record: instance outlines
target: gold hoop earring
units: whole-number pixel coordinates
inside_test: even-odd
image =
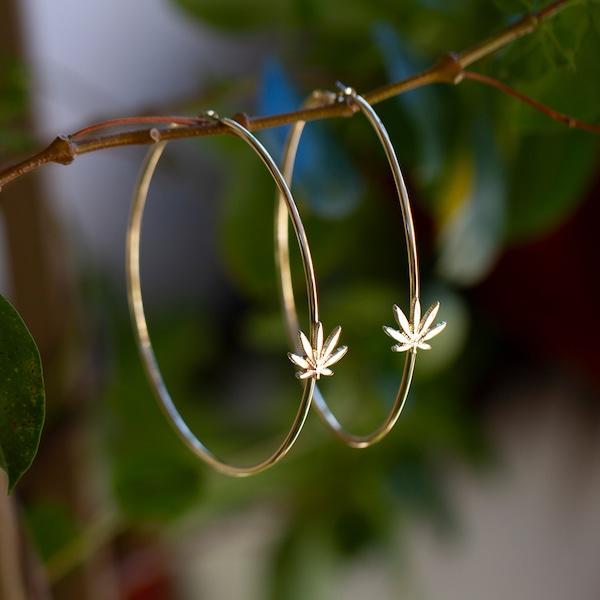
[[[379,442],[391,431],[404,408],[411,384],[418,349],[430,349],[428,341],[444,329],[445,322],[433,325],[440,304],[436,301],[421,318],[419,269],[414,228],[408,194],[394,149],[386,129],[371,105],[351,88],[339,85],[341,90],[338,94],[317,91],[303,104],[304,109],[321,105],[325,102],[349,102],[364,114],[375,131],[383,147],[392,172],[404,223],[409,272],[410,314],[409,319],[396,304],[392,307],[399,330],[384,325],[383,331],[397,342],[391,349],[395,352],[407,352],[401,383],[394,404],[382,424],[370,434],[362,436],[351,434],[344,429],[330,409],[319,388],[315,386],[313,401],[318,412],[329,429],[347,445],[357,448],[364,448]],[[288,245],[288,217],[284,210],[284,199],[279,195],[275,218],[276,240],[276,254],[280,277],[279,282],[285,320],[290,335],[298,329],[298,320],[292,282]],[[306,122],[300,121],[293,125],[286,142],[282,163],[282,173],[290,186],[298,145]]]
[[[319,364],[316,372],[311,372],[303,377],[304,387],[299,408],[289,432],[282,443],[269,457],[258,463],[248,466],[236,466],[222,460],[205,447],[190,429],[178,411],[168,391],[159,368],[148,331],[141,288],[140,269],[140,242],[142,222],[146,200],[152,176],[167,143],[159,141],[147,154],[134,191],[127,232],[126,261],[129,308],[138,348],[146,374],[161,408],[178,435],[191,451],[216,470],[227,475],[242,477],[258,473],[276,464],[287,454],[297,439],[309,411],[314,391],[315,381],[326,366]],[[300,249],[308,298],[308,313],[313,333],[311,343],[306,340],[306,348],[322,350],[322,338],[320,345],[318,335],[323,329],[319,321],[317,291],[311,253],[297,208],[283,176],[267,150],[249,131],[236,121],[219,117],[212,110],[202,115],[227,127],[233,134],[248,143],[261,159],[276,183],[281,201],[291,219]]]

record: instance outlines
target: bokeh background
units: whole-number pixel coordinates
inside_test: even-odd
[[[395,145],[411,195],[420,253],[424,304],[440,299],[447,328],[419,357],[409,402],[394,432],[374,448],[360,451],[344,448],[312,414],[292,453],[274,469],[243,481],[216,475],[187,452],[161,416],[142,371],[127,315],[124,279],[125,230],[131,194],[145,148],[118,148],[81,156],[69,167],[50,164],[2,191],[1,292],[17,305],[42,351],[47,385],[48,416],[38,457],[10,500],[1,501],[0,598],[78,599],[349,599],[370,596],[424,600],[461,598],[596,599],[600,593],[600,492],[598,302],[599,138],[592,133],[570,130],[495,90],[467,81],[419,89],[376,106]],[[289,0],[109,0],[83,3],[72,0],[0,0],[0,151],[3,165],[43,146],[56,136],[108,118],[152,114],[196,114],[201,110],[257,115],[294,110],[313,89],[334,89],[336,80],[364,92],[431,65],[441,54],[479,42],[539,3],[517,0],[488,2]],[[142,267],[150,330],[165,378],[181,410],[206,445],[228,459],[246,463],[273,450],[286,432],[300,398],[278,305],[273,256],[274,186],[264,168],[241,141],[221,138],[172,143],[154,178],[144,225]],[[314,253],[326,330],[340,323],[349,352],[322,388],[348,428],[365,434],[384,418],[399,385],[404,359],[393,353],[380,325],[391,324],[393,302],[408,310],[405,244],[400,216],[387,164],[370,127],[360,117],[308,124],[298,160],[294,190]],[[590,1],[574,5],[536,32],[474,66],[556,109],[596,124],[600,117],[600,9]],[[280,156],[285,129],[260,133],[274,157]]]

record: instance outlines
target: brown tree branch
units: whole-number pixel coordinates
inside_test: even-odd
[[[127,145],[146,145],[155,143],[160,140],[170,140],[228,133],[224,126],[198,118],[161,116],[157,117],[126,118],[90,126],[70,136],[59,136],[46,148],[33,156],[0,171],[0,189],[9,182],[42,165],[51,162],[70,164],[78,155],[103,149]],[[449,53],[442,56],[432,67],[405,79],[362,94],[369,103],[374,104],[419,87],[433,83],[458,84],[464,77],[464,69],[469,65],[505,46],[522,36],[533,33],[544,21],[551,19],[570,4],[573,0],[557,0],[535,13],[528,14],[485,41],[477,44],[459,54]],[[339,101],[336,95],[323,93],[324,103],[319,107],[263,117],[249,117],[245,115],[235,115],[251,131],[294,123],[301,120],[305,121],[336,117],[350,117],[355,111],[347,102]],[[110,125],[142,122],[163,123],[178,123],[178,127],[164,126],[113,134],[87,139],[79,139],[85,134]]]

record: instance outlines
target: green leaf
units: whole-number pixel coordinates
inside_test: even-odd
[[[10,303],[0,296],[0,467],[8,474],[8,492],[10,493],[20,478],[30,466],[37,451],[45,414],[45,399],[41,360],[37,347],[22,319]]]
[[[500,10],[509,14],[515,14],[531,10],[533,6],[531,0],[494,0],[494,3]]]
[[[294,524],[283,540],[276,552],[272,566],[271,579],[271,589],[268,597],[273,600],[302,600],[308,598],[320,598],[331,597],[331,574],[336,560],[332,543],[326,527],[326,522],[322,516],[303,520]]]
[[[581,42],[589,26],[587,11],[585,6],[574,6],[558,14],[554,19],[545,23],[542,27],[542,48],[551,64],[561,67],[575,68],[575,57],[580,48]]]
[[[204,23],[208,23],[220,29],[236,32],[275,30],[279,32],[283,29],[293,31],[304,27],[310,28],[312,32],[326,32],[333,36],[344,34],[363,32],[368,25],[378,20],[393,19],[396,13],[403,12],[403,8],[392,5],[385,0],[373,0],[369,2],[341,0],[332,0],[325,2],[318,0],[288,0],[284,2],[277,0],[256,0],[252,3],[245,0],[174,0],[175,5],[196,17]]]
[[[77,537],[78,525],[74,516],[67,507],[53,499],[43,498],[26,508],[25,516],[28,533],[34,538],[36,550],[44,561],[48,560],[59,552]]]
[[[251,149],[240,140],[234,139],[226,159],[228,164],[235,164],[235,177],[230,179],[223,198],[220,228],[222,253],[228,274],[239,290],[255,297],[273,297],[276,291],[273,245],[273,218],[275,202],[276,186],[265,167]]]
[[[131,455],[123,458],[117,463],[114,478],[114,490],[121,509],[131,520],[138,522],[166,522],[183,514],[199,504],[202,488],[202,476],[192,461],[184,461],[158,448],[154,451],[132,451]]]
[[[595,1],[591,1],[587,3],[588,18],[589,16],[590,23],[596,33],[600,33],[600,2]]]
[[[518,87],[520,92],[555,110],[589,122],[596,122],[600,117],[600,104],[598,100],[600,93],[600,79],[598,75],[597,58],[600,53],[600,37],[591,28],[582,39],[578,51],[575,70],[562,69],[552,70],[534,81],[520,83]],[[554,121],[544,114],[534,110],[530,106],[515,101],[511,122],[517,125],[521,133],[564,133],[565,126]]]
[[[588,52],[583,46],[593,24],[593,10],[582,4],[570,6],[548,21],[544,21],[536,31],[515,41],[504,49],[496,66],[496,76],[505,81],[510,81],[513,85],[533,82],[555,71],[570,72],[578,72],[580,54]]]
[[[516,166],[511,174],[509,182],[509,199],[506,226],[506,237],[512,242],[543,234],[555,227],[570,214],[579,205],[594,175],[598,152],[598,139],[584,131],[567,131],[561,135],[537,135],[524,138],[515,161]]]
[[[113,426],[108,429],[107,446],[110,452],[114,496],[122,513],[137,523],[163,523],[177,518],[200,502],[203,489],[204,464],[193,455],[181,441],[165,418],[148,384],[128,323],[118,323],[118,368],[106,403],[110,411],[106,418]],[[194,430],[199,419],[205,414],[198,405],[196,377],[202,379],[211,350],[218,346],[209,324],[205,324],[179,305],[177,311],[167,316],[149,315],[150,334],[156,350],[158,361],[170,392],[177,403],[178,408]]]
[[[289,21],[289,3],[272,0],[260,0],[256,2],[248,2],[244,0],[197,0],[175,0],[180,7],[204,21],[220,28],[236,31],[245,31],[253,29],[265,29],[265,15],[268,15],[268,22],[270,26],[276,25],[281,26]]]

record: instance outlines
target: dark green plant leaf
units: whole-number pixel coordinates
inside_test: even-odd
[[[9,482],[8,489],[10,493],[22,475],[26,472],[34,458],[38,447],[45,414],[45,396],[41,361],[37,347],[22,319],[10,303],[0,296],[0,467],[7,473]]]
[[[569,215],[580,203],[592,179],[597,164],[598,138],[585,132],[566,131],[563,135],[543,135],[529,136],[522,141],[513,171],[509,179],[508,210],[506,225],[506,234],[510,242],[541,234],[553,228]]]
[[[510,79],[512,83],[531,83],[557,70],[562,70],[574,72],[579,70],[578,60],[582,50],[582,45],[586,36],[593,27],[596,12],[591,3],[582,3],[569,6],[550,20],[543,22],[533,34],[522,37],[506,48],[496,68],[501,69],[495,74],[503,80]]]
[[[143,451],[122,459],[116,465],[114,489],[120,507],[133,521],[153,521],[164,522],[182,515],[187,510],[198,504],[202,487],[200,473],[191,463],[180,460],[176,457],[158,449],[153,452]]]
[[[597,122],[600,117],[600,104],[597,99],[600,95],[600,79],[598,75],[597,58],[600,54],[600,37],[591,27],[579,43],[575,69],[560,69],[552,70],[532,82],[522,82],[518,87],[520,92],[555,110],[589,122]],[[543,113],[534,110],[527,105],[515,101],[510,123],[518,126],[522,133],[536,133],[543,132],[560,134],[565,132],[565,126],[556,122]]]
[[[587,7],[588,17],[592,26],[596,33],[600,33],[600,4],[597,0],[588,2]]]
[[[70,513],[67,507],[54,500],[43,499],[26,508],[25,517],[29,532],[35,541],[35,547],[44,561],[48,560],[76,538],[78,531],[78,526],[74,515]]]
[[[110,411],[109,447],[111,451],[113,490],[120,509],[130,520],[138,522],[164,522],[179,517],[186,511],[199,503],[203,487],[203,465],[178,438],[159,408],[144,374],[128,323],[119,332],[119,369],[107,400]],[[209,329],[201,326],[188,311],[180,308],[174,317],[156,320],[153,315],[149,320],[152,339],[156,346],[157,358],[171,392],[176,399],[180,410],[187,400],[191,405],[193,415],[199,412],[198,406],[188,396],[195,397],[196,379],[203,369],[208,346],[216,345]],[[184,415],[194,429],[195,422],[186,411]]]
[[[581,6],[561,12],[558,16],[543,27],[543,34],[541,38],[543,51],[554,65],[561,67],[575,68],[575,58],[584,35],[588,27],[588,22],[585,7]]]
[[[287,21],[288,3],[275,0],[262,0],[258,2],[248,2],[244,0],[209,0],[200,2],[196,0],[177,0],[176,4],[180,5],[183,9],[205,21],[220,28],[236,31],[245,31],[253,29],[265,29],[265,15],[268,15],[268,25],[281,25]]]
[[[309,26],[313,32],[322,31],[336,36],[340,33],[361,32],[371,23],[379,19],[393,18],[395,14],[403,11],[403,7],[388,3],[387,0],[374,0],[370,2],[339,0],[324,2],[320,0],[290,0],[283,2],[276,0],[257,0],[251,3],[244,0],[174,0],[176,5],[205,22],[222,29],[237,32],[276,30],[286,29],[289,31]]]
[[[531,10],[533,7],[533,2],[530,0],[494,0],[494,4],[502,11],[512,15]]]
[[[236,165],[236,175],[229,183],[221,217],[223,253],[229,275],[239,288],[255,296],[270,296],[276,289],[276,284],[274,267],[272,228],[276,187],[265,168],[252,151],[240,140],[232,140],[237,147],[231,147],[227,160]]]

